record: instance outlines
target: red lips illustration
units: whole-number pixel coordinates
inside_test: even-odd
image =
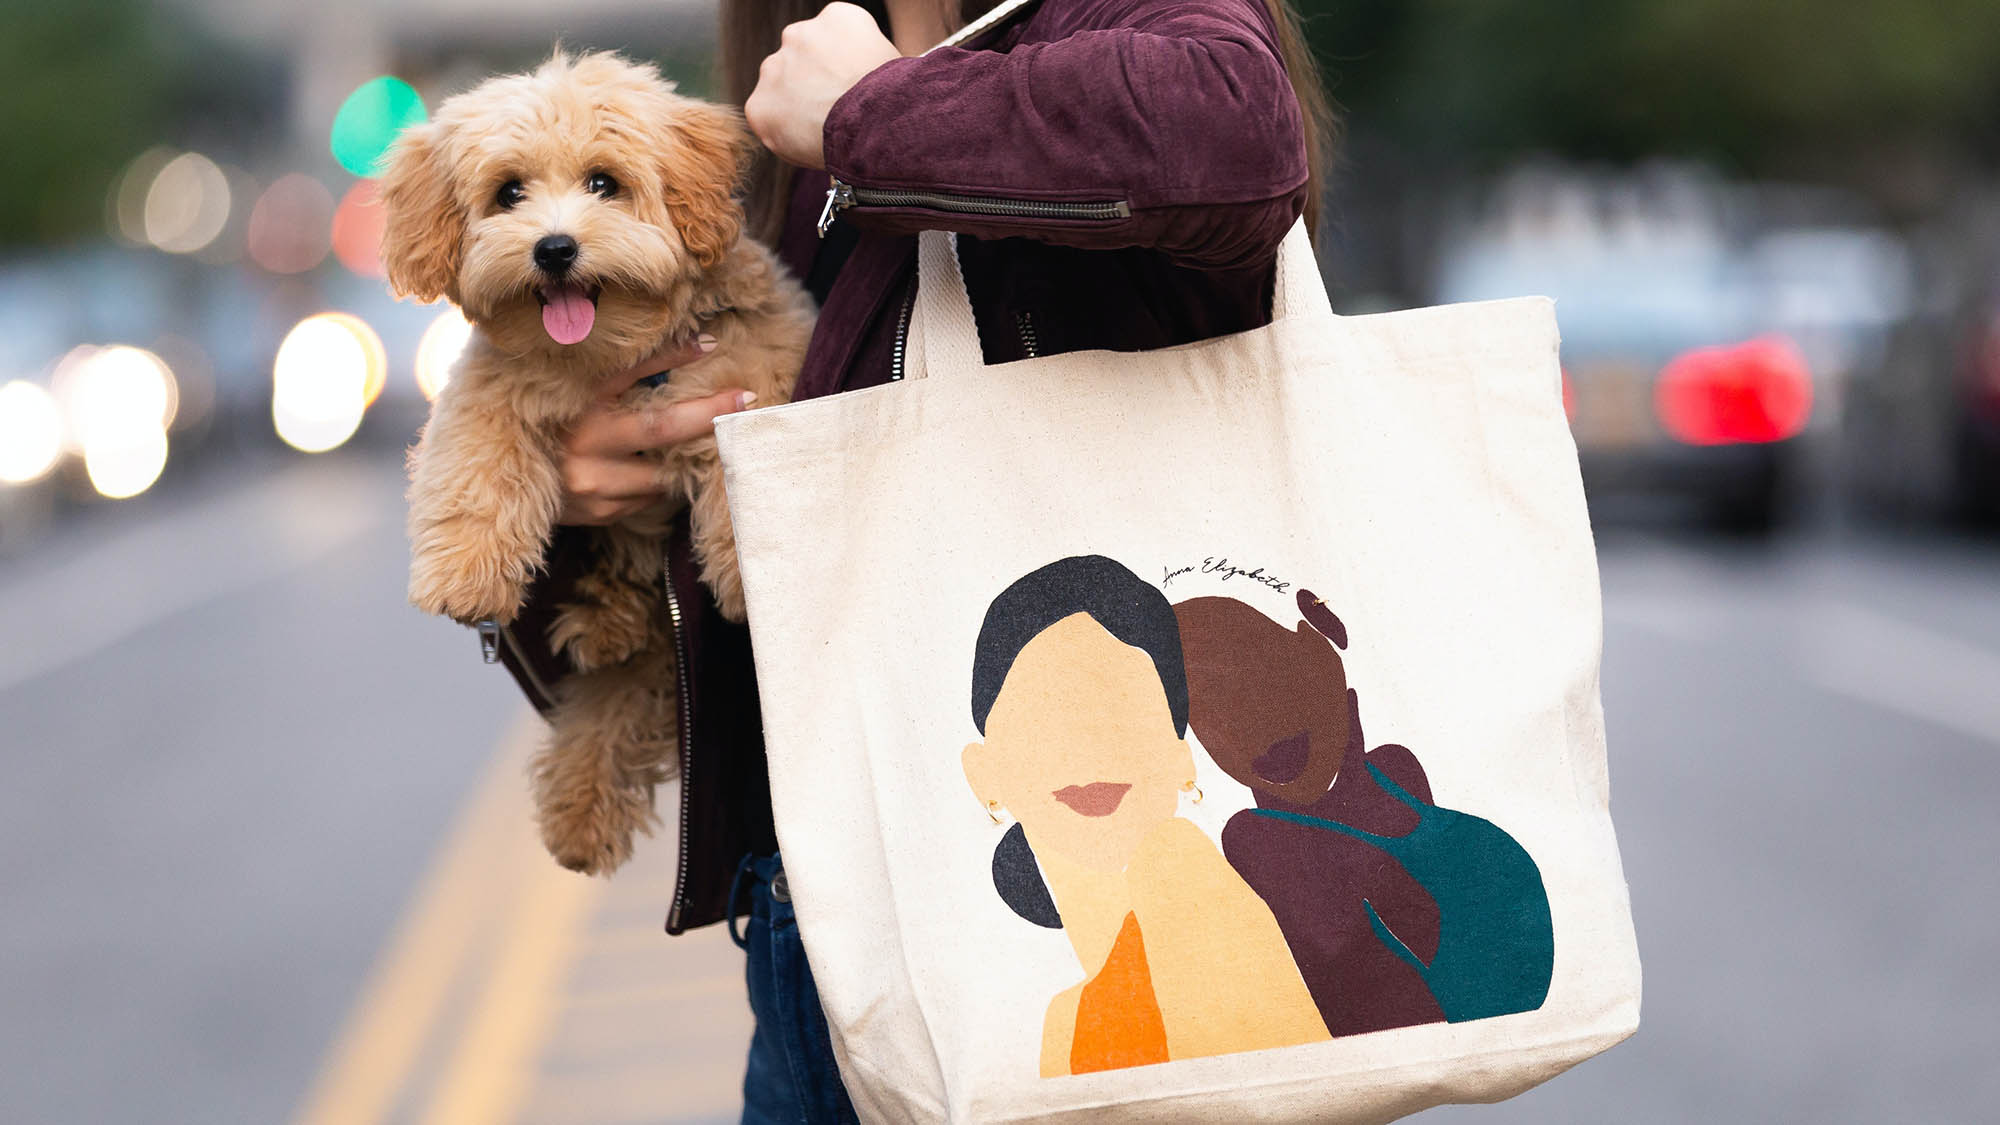
[[[1097,782],[1079,786],[1074,785],[1052,792],[1055,798],[1081,815],[1096,817],[1108,816],[1116,810],[1125,795],[1133,787],[1128,783]]]

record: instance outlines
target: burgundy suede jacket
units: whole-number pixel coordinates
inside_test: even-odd
[[[825,173],[801,171],[778,251],[822,305],[795,395],[806,399],[900,379],[901,346],[914,296],[916,231],[953,230],[988,363],[1085,349],[1151,350],[1268,324],[1277,246],[1303,208],[1308,177],[1301,118],[1264,0],[1046,0],[966,45],[886,62],[837,101],[824,126]],[[679,650],[682,706],[679,874],[665,925],[672,934],[721,920],[733,911],[730,882],[742,855],[776,850],[748,630],[722,619],[695,574],[683,519],[668,546],[666,607]],[[517,620],[499,638],[499,656],[542,711],[568,666],[545,645],[548,622],[584,560],[584,537],[565,530]]]

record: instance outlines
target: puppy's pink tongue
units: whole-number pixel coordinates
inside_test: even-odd
[[[582,287],[573,285],[547,287],[542,294],[546,302],[542,310],[545,328],[552,339],[563,345],[572,345],[581,341],[589,335],[594,323],[595,305]]]

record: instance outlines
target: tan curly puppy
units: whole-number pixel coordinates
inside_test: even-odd
[[[401,295],[455,302],[477,329],[410,457],[411,599],[419,608],[464,622],[513,620],[552,534],[563,493],[556,454],[563,431],[586,410],[603,378],[700,329],[716,337],[719,346],[657,387],[634,389],[625,405],[700,398],[732,386],[754,391],[761,406],[787,402],[813,326],[812,301],[762,246],[741,235],[742,214],[733,193],[753,143],[735,111],[677,94],[655,69],[602,52],[572,58],[560,52],[533,73],[495,78],[442,103],[433,121],[406,130],[393,150],[381,185],[388,216],[383,254],[391,283]],[[552,738],[533,766],[540,828],[551,854],[572,870],[608,874],[630,855],[634,834],[653,825],[653,791],[678,762],[673,643],[658,622],[668,510],[595,531],[594,568],[556,620],[550,640],[576,664],[551,719]],[[695,556],[725,615],[740,621],[745,612],[715,439],[705,436],[652,455],[672,496],[689,506]]]

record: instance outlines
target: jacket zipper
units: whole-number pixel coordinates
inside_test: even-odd
[[[1038,339],[1030,311],[1023,309],[1016,313],[1016,325],[1025,358],[1034,358],[1038,356]]]
[[[905,359],[907,347],[907,337],[916,293],[914,280],[906,291],[895,331],[890,376],[890,381],[902,381],[905,375]],[[1016,315],[1017,330],[1025,359],[1039,356],[1039,341],[1030,310],[1020,310]]]
[[[901,381],[905,374],[905,361],[907,337],[916,296],[916,280],[913,276],[907,289],[895,331],[890,377],[890,381]]]
[[[682,612],[672,577],[670,560],[663,556],[662,566],[666,599],[673,635],[676,663],[677,696],[681,720],[677,731],[680,777],[680,811],[678,868],[672,902],[666,924],[668,932],[679,932],[686,905],[685,897],[689,862],[689,817],[691,806],[690,764],[691,708]]]
[[[1102,220],[1131,217],[1128,201],[1054,202],[924,191],[903,191],[855,187],[837,179],[833,179],[816,229],[823,238],[835,221],[839,211],[856,206],[915,207],[958,213],[1041,218],[1095,219]]]

